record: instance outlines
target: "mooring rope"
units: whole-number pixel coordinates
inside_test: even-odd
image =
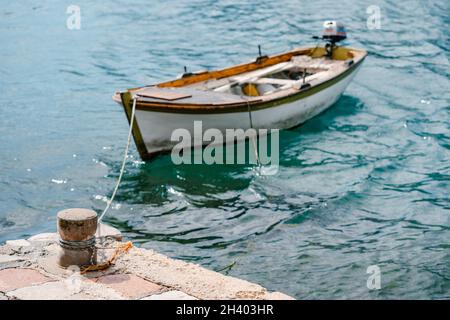
[[[76,241],[68,241],[61,239],[59,239],[59,243],[62,248],[65,248],[71,250],[83,250],[94,247],[96,241],[95,236],[91,238],[86,240]]]
[[[252,136],[252,142],[255,155],[256,161],[257,161],[257,165],[260,166],[260,164],[258,152],[256,143],[255,138],[255,136]],[[251,129],[255,129],[253,127],[252,114],[249,100],[247,99],[246,98],[248,109],[248,113],[249,117],[250,127]]]
[[[130,121],[130,126],[128,136],[127,144],[125,150],[124,157],[121,168],[120,172],[116,185],[112,194],[110,200],[107,201],[107,205],[104,210],[100,216],[98,220],[98,223],[100,223],[105,215],[109,209],[115,197],[122,179],[123,174],[125,170],[125,166],[128,156],[129,146],[130,146],[133,127],[135,115],[136,102],[136,98],[133,98],[133,103]]]
[[[127,253],[133,246],[132,241],[127,241],[129,242],[119,244],[117,245],[113,254],[108,260],[100,264],[95,264],[91,263],[91,265],[81,267],[80,274],[84,274],[88,272],[96,271],[100,271],[104,270],[108,268],[114,264],[117,258],[118,258],[125,253]]]

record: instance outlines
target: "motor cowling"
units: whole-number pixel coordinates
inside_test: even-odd
[[[345,28],[343,24],[339,22],[335,21],[325,21],[323,27],[324,27],[323,31],[322,38],[329,41],[334,44],[347,38],[347,36]]]

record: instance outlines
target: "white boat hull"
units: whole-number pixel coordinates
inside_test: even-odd
[[[194,129],[194,121],[201,121],[203,132],[211,128],[219,129],[225,135],[225,129],[240,129],[247,130],[250,126],[249,114],[245,111],[229,113],[198,114],[163,112],[148,111],[140,109],[136,111],[135,117],[140,130],[143,141],[147,150],[148,154],[152,154],[171,150],[177,143],[177,141],[171,141],[171,137],[174,130],[182,128],[187,129],[193,137]],[[337,101],[351,81],[360,67],[359,65],[353,72],[336,83],[316,93],[304,98],[288,103],[268,108],[252,111],[252,118],[253,128],[258,129],[285,129],[294,127],[321,113]]]

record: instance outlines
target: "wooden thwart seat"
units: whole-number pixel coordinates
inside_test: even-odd
[[[269,84],[286,85],[291,85],[295,83],[297,81],[295,80],[284,79],[270,78],[260,78],[255,81],[251,81],[251,83],[260,84]]]
[[[243,98],[237,95],[226,93],[200,90],[193,88],[161,88],[154,86],[146,87],[136,91],[134,93],[138,98],[139,101],[146,102],[168,104],[166,103],[175,104],[193,104],[216,105],[221,105],[234,104],[246,102]]]

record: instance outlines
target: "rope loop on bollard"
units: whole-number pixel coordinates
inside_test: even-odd
[[[80,241],[70,241],[64,240],[60,238],[59,240],[59,244],[62,248],[70,250],[83,250],[96,248],[95,247],[96,240],[95,237],[89,238],[91,239]]]

